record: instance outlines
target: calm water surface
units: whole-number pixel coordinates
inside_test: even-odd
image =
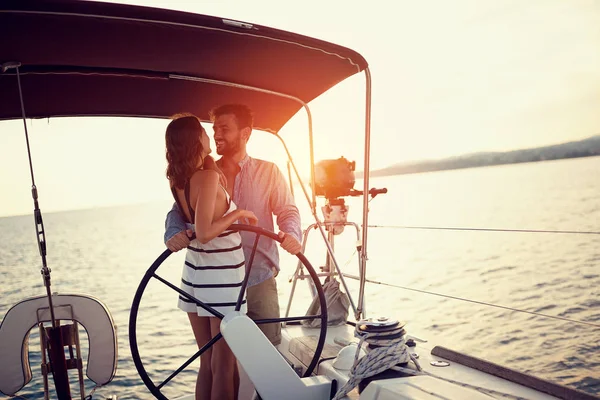
[[[388,187],[389,193],[370,202],[370,223],[379,227],[370,230],[368,275],[372,279],[395,285],[600,324],[600,234],[571,234],[404,229],[408,227],[447,227],[600,232],[600,157],[577,159],[379,178],[372,180],[372,187]],[[367,311],[370,316],[384,315],[408,321],[407,331],[436,343],[591,393],[600,394],[600,333],[598,328],[470,303],[388,286],[367,284]],[[122,399],[152,399],[136,372],[131,358],[128,333],[129,313],[134,293],[145,270],[164,249],[162,239],[164,216],[171,204],[165,203],[45,214],[49,266],[52,270],[52,291],[91,294],[105,301],[118,326],[119,358],[117,377],[108,387],[97,389],[95,398],[115,393]],[[154,381],[162,381],[196,351],[195,343],[185,315],[176,308],[177,294],[154,280],[146,290],[138,320],[138,342],[143,360]],[[32,216],[0,218],[0,258],[1,318],[16,301],[44,293]],[[351,273],[356,273],[355,234],[350,229],[335,239],[338,262]],[[31,333],[30,358],[35,379],[19,393],[28,399],[41,399],[39,340],[36,330]],[[163,391],[167,396],[192,391],[197,365],[187,369]],[[290,287],[288,280],[295,267],[294,259],[283,254],[283,272],[279,275],[280,303],[285,307]],[[179,282],[184,254],[175,254],[158,271],[173,282]],[[308,259],[316,266],[324,264],[316,232],[309,235]],[[292,305],[293,315],[303,314],[308,305],[308,293],[303,284]],[[351,219],[360,223],[360,200],[349,199]],[[308,225],[310,215],[302,204],[303,222]],[[352,294],[356,296],[356,283],[349,282]]]

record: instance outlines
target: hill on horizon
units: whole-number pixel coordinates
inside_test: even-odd
[[[596,135],[586,139],[559,144],[504,152],[480,152],[433,160],[415,161],[395,164],[385,168],[371,171],[370,176],[374,177],[448,170],[481,167],[485,166],[532,162],[593,156],[600,155],[600,135]],[[357,179],[363,178],[362,170],[355,173]]]

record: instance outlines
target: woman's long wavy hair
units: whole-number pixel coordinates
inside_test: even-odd
[[[198,118],[190,114],[175,115],[167,127],[165,136],[166,142],[166,158],[168,163],[166,173],[167,178],[171,181],[171,185],[179,189],[183,189],[187,181],[197,169],[199,158],[203,149],[201,141],[201,136],[203,129]]]

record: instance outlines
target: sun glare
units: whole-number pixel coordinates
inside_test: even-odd
[[[352,2],[344,5],[343,18],[334,4],[310,2],[290,13],[270,1],[237,4],[233,1],[207,3],[197,6],[187,2],[153,1],[144,5],[185,10],[253,22],[304,34],[347,46],[361,53],[369,62],[372,78],[371,169],[378,169],[406,161],[431,159],[482,151],[501,151],[561,143],[598,134],[600,123],[600,37],[597,30],[600,20],[597,3],[532,1],[526,2],[476,2],[464,0],[450,4],[399,1],[400,13],[390,13],[383,4],[370,7],[354,7]],[[117,204],[165,198],[164,187],[163,120],[73,119],[37,120],[29,124],[34,169],[43,205],[50,210]],[[310,103],[312,119],[315,161],[343,157],[357,162],[357,170],[362,169],[364,154],[365,76],[357,74]],[[22,121],[0,122],[1,184],[12,192],[2,200],[1,215],[25,213],[31,209],[30,181]],[[302,110],[279,132],[288,146],[303,178],[309,178],[310,162],[306,112]],[[286,154],[276,138],[267,133],[255,132],[249,144],[251,156],[274,161],[287,176]],[[311,12],[318,3],[320,13]]]

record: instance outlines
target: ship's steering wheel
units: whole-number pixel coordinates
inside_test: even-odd
[[[129,323],[129,338],[132,357],[139,375],[152,394],[158,399],[169,400],[160,390],[189,365],[217,342],[223,336],[219,333],[161,383],[157,385],[149,376],[143,365],[138,349],[136,328],[139,305],[144,291],[150,280],[154,278],[161,282],[188,299],[194,302],[199,306],[211,312],[214,316],[222,319],[223,315],[217,313],[197,299],[182,291],[178,286],[173,284],[156,274],[157,269],[172,252],[167,249],[153,263],[146,272],[139,285],[132,304]],[[305,372],[304,377],[310,376],[318,362],[324,346],[327,328],[327,312],[326,301],[322,286],[316,272],[310,263],[302,253],[298,253],[297,256],[307,270],[316,288],[320,304],[321,313],[317,315],[308,315],[297,317],[292,317],[255,320],[255,324],[290,322],[314,319],[320,319],[319,339],[312,359]],[[233,224],[227,230],[254,232],[255,236],[254,245],[250,257],[247,261],[246,276],[243,283],[241,291],[246,290],[248,277],[260,237],[265,236],[280,243],[282,239],[274,233],[255,226],[240,224]],[[239,296],[236,309],[239,309],[243,296]]]

